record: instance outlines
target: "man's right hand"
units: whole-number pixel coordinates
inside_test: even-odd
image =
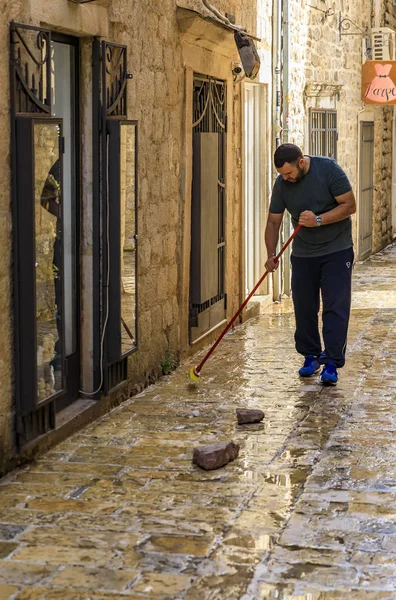
[[[277,257],[273,256],[268,258],[265,264],[265,267],[268,272],[272,272],[276,270],[278,268],[279,262],[276,258]]]

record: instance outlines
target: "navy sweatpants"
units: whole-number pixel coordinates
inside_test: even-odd
[[[326,364],[329,360],[333,361],[336,367],[344,367],[348,327],[351,303],[351,284],[354,255],[353,248],[318,257],[291,257],[292,267],[292,294],[296,323],[295,342],[297,351],[305,356],[309,354],[319,357],[322,364]],[[318,315],[320,304],[320,292],[322,297],[323,312],[322,317],[322,332],[324,347],[322,352],[319,330]]]

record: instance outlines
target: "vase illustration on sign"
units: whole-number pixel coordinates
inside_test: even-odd
[[[386,103],[392,101],[396,101],[396,87],[392,80],[389,76],[392,66],[391,64],[375,64],[376,76],[367,87],[365,97],[377,103]]]

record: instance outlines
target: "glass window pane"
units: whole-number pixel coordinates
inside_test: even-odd
[[[136,124],[121,124],[120,180],[121,184],[120,189],[121,245],[121,353],[125,354],[136,346]]]
[[[62,118],[64,143],[63,168],[63,187],[62,191],[63,213],[64,258],[64,310],[65,332],[65,346],[66,356],[70,356],[77,351],[76,328],[76,308],[77,296],[76,265],[76,198],[75,181],[76,166],[74,138],[74,114],[75,80],[73,70],[75,59],[75,48],[67,44],[52,42],[53,80],[52,98],[53,102],[52,111],[57,118]]]
[[[36,123],[34,129],[35,177],[35,209],[36,297],[37,341],[37,394],[39,402],[63,389],[62,311],[62,246],[61,181],[61,168],[59,150],[60,126],[55,123]]]

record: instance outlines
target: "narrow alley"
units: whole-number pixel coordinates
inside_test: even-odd
[[[26,467],[12,473],[0,482],[0,598],[24,600],[54,599],[73,600],[121,599],[246,600],[390,599],[396,597],[396,451],[393,443],[396,424],[396,381],[393,370],[396,363],[396,244],[355,267],[353,305],[347,362],[336,388],[322,388],[315,379],[301,380],[295,375],[300,363],[293,346],[293,316],[290,302],[272,306],[267,313],[248,322],[226,337],[203,371],[199,388],[191,391],[187,386],[189,364],[182,365],[176,372],[78,433]],[[190,462],[193,447],[231,438],[241,445],[240,457],[225,468],[205,473]],[[237,426],[235,414],[236,407],[256,407],[265,411],[265,422],[251,426]]]

